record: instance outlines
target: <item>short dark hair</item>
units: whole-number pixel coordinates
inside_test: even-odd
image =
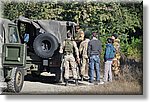
[[[92,32],[92,36],[95,37],[97,37],[97,33],[96,32]]]
[[[68,31],[67,34],[67,38],[73,37],[72,36],[72,35],[70,31]]]
[[[85,34],[84,38],[89,38],[89,35],[87,34]]]
[[[89,38],[90,36],[90,31],[85,31],[84,34],[85,34],[84,38]]]
[[[80,25],[76,25],[76,29],[80,29]]]
[[[113,34],[112,36],[116,37],[114,38],[117,39],[118,38],[118,34]]]
[[[109,43],[113,43],[113,42],[112,38],[107,38],[107,42]]]

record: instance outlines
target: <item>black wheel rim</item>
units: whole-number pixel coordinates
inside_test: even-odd
[[[51,48],[51,44],[48,40],[44,40],[44,42],[43,40],[41,46],[43,51],[49,51]]]

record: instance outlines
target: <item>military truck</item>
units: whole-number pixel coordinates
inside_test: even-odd
[[[16,92],[20,92],[22,88],[24,79],[24,76],[28,74],[28,73],[34,75],[32,76],[37,77],[43,72],[48,72],[52,74],[55,74],[55,81],[59,83],[62,79],[62,71],[61,67],[62,57],[59,52],[59,48],[63,41],[66,39],[68,29],[73,35],[74,38],[75,34],[75,28],[77,24],[73,22],[67,21],[45,20],[33,20],[20,16],[14,23],[8,20],[1,20],[1,33],[0,33],[3,39],[1,40],[3,41],[0,46],[1,50],[1,55],[2,55],[0,59],[2,60],[0,65],[2,78],[1,82],[7,84],[7,88],[5,84],[5,86],[8,91]]]

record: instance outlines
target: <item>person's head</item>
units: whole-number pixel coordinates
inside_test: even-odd
[[[72,38],[72,35],[70,31],[68,31],[67,34],[67,38]]]
[[[113,39],[111,38],[107,38],[107,43],[111,43],[112,44],[113,43]]]
[[[113,40],[118,38],[118,35],[117,34],[113,34],[111,38],[113,39]]]
[[[78,24],[76,27],[76,31],[77,31],[81,28],[80,27]]]
[[[84,34],[83,30],[78,30],[78,32],[81,36],[83,34],[84,36]]]
[[[85,39],[89,39],[90,35],[90,32],[89,31],[85,31],[84,35],[85,33],[84,37]]]
[[[95,37],[97,37],[97,33],[96,32],[92,32],[92,36]]]
[[[89,39],[89,35],[87,34],[85,34],[84,38],[87,39]]]

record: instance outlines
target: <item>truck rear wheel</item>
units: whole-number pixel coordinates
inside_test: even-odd
[[[56,37],[49,33],[43,33],[45,34],[41,34],[36,37],[33,43],[33,47],[36,54],[40,57],[44,58],[48,58],[53,56],[54,52],[58,47],[58,42],[56,38]]]
[[[24,72],[22,68],[16,68],[18,67],[14,68],[13,67],[11,75],[11,79],[8,83],[7,81],[7,90],[10,92],[19,93],[21,91],[24,81]]]

